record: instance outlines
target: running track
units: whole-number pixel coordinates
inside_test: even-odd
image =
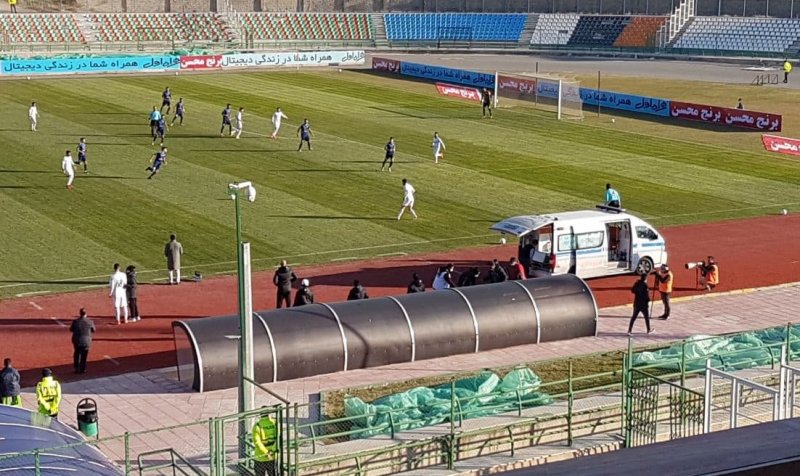
[[[75,380],[71,365],[72,350],[68,325],[80,307],[86,307],[97,326],[86,379],[174,365],[174,348],[171,325],[172,320],[237,313],[236,276],[205,279],[202,283],[186,282],[179,286],[153,285],[139,286],[139,302],[143,317],[141,322],[120,326],[113,325],[113,309],[106,289],[55,295],[32,296],[0,302],[0,325],[3,331],[3,357],[12,357],[15,366],[22,371],[24,385],[34,384],[42,367],[51,367],[61,381]],[[697,294],[694,271],[685,271],[683,263],[702,260],[710,254],[715,256],[720,265],[721,282],[718,291],[765,286],[800,280],[800,215],[788,215],[667,228],[662,230],[667,239],[671,265],[675,274],[674,297]],[[300,278],[310,277],[318,302],[344,300],[354,279],[360,279],[372,297],[404,293],[412,273],[416,271],[428,282],[437,267],[452,261],[458,271],[470,266],[485,267],[493,257],[505,261],[516,252],[516,245],[482,247],[458,250],[443,253],[299,268],[295,270]],[[629,303],[631,298],[629,290],[634,278],[630,275],[588,281],[601,308]],[[254,274],[254,310],[274,308],[274,290],[271,271]],[[787,321],[800,317],[787,315]]]

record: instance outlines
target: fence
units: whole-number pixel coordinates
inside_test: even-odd
[[[800,327],[791,325],[757,331],[761,344],[741,347],[740,343],[755,342],[751,332],[722,337],[734,346],[720,346],[720,337],[689,339],[667,346],[643,349],[621,352],[581,356],[569,361],[538,362],[495,371],[505,377],[515,370],[530,369],[543,376],[544,383],[529,382],[511,389],[499,385],[494,391],[467,395],[457,389],[456,378],[479,375],[475,373],[447,376],[438,390],[449,390],[449,398],[426,404],[420,401],[400,407],[377,407],[366,414],[346,415],[342,407],[348,395],[331,396],[320,402],[293,404],[272,396],[279,404],[250,412],[217,417],[184,425],[128,433],[118,436],[86,441],[82,444],[95,446],[125,470],[125,474],[158,474],[167,467],[182,475],[250,474],[253,464],[250,429],[265,410],[277,423],[280,452],[276,462],[280,474],[389,474],[421,467],[442,466],[453,468],[457,462],[480,455],[499,453],[513,454],[522,447],[541,445],[569,447],[579,438],[589,435],[610,435],[609,443],[622,436],[627,447],[703,433],[703,426],[722,428],[725,419],[709,418],[703,408],[713,408],[717,416],[735,404],[740,419],[764,421],[771,419],[771,405],[763,399],[781,401],[781,415],[793,414],[800,371],[789,364],[800,352]],[[732,393],[719,376],[708,389],[703,378],[709,358],[717,374],[729,380],[731,370],[758,369],[760,384],[745,383],[748,388],[757,388],[762,394]],[[33,457],[35,474],[39,474],[39,456],[59,451],[57,447],[0,456],[0,467],[15,458]],[[423,420],[421,425],[410,425],[407,415],[420,415],[434,408],[437,420]],[[349,389],[350,394],[374,393],[375,389]],[[363,425],[367,418],[376,418],[377,425]],[[696,350],[707,347],[712,350],[702,355]],[[771,388],[784,381],[779,392]],[[267,394],[270,390],[251,381]]]

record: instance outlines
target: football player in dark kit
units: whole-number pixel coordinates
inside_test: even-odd
[[[170,126],[173,126],[178,118],[180,118],[179,125],[183,125],[184,116],[185,108],[183,98],[179,98],[179,100],[176,106],[175,116],[174,116]]]
[[[229,131],[229,135],[233,135],[232,129],[231,118],[231,104],[227,104],[221,114],[222,116],[222,125],[220,131],[220,136],[224,136],[224,129],[227,124]]]
[[[388,171],[391,172],[395,154],[396,149],[396,145],[393,137],[390,137],[388,142],[385,146],[385,156],[384,160],[382,164],[381,171],[383,171],[388,162]]]
[[[311,139],[312,133],[310,125],[308,119],[304,119],[303,123],[298,127],[298,134],[300,138],[300,143],[298,148],[298,152],[302,150],[303,142],[306,142],[309,151],[312,150]]]
[[[148,167],[144,170],[152,172],[148,178],[148,179],[152,179],[159,171],[162,166],[166,163],[167,155],[167,147],[162,146],[160,151],[155,154],[153,158],[153,162],[151,166]]]
[[[82,163],[84,169],[84,173],[88,173],[87,156],[87,146],[85,138],[81,137],[79,143],[76,148],[78,153],[78,160],[74,165],[81,165]]]
[[[163,113],[163,109],[166,105],[167,108],[166,115],[170,114],[171,106],[171,92],[169,88],[170,87],[166,87],[162,94],[162,102],[161,107],[159,111]]]
[[[488,88],[484,88],[481,92],[482,108],[482,114],[485,118],[488,109],[489,116],[490,120],[493,116],[492,109],[493,103],[492,105],[493,96],[492,92]]]

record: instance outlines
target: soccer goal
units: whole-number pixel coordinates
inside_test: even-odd
[[[558,120],[565,119],[583,119],[583,103],[580,93],[580,82],[574,79],[552,75],[517,73],[512,74],[497,72],[495,80],[495,107],[509,107],[531,105],[539,109],[554,112]]]

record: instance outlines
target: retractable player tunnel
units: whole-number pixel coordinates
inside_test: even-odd
[[[442,357],[508,347],[597,335],[597,306],[590,289],[584,281],[572,275],[565,275],[404,295],[264,311],[253,313],[253,340],[255,380],[264,383],[356,369]],[[238,341],[229,337],[240,335],[238,315],[173,322],[179,379],[191,382],[194,389],[201,392],[233,387],[238,383]]]

